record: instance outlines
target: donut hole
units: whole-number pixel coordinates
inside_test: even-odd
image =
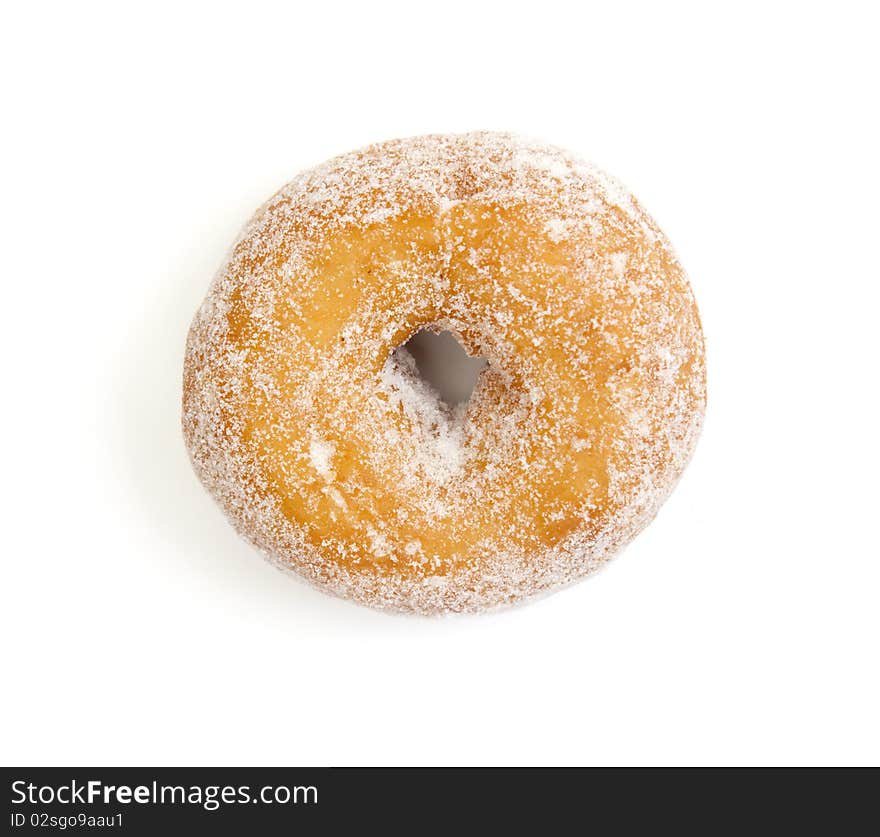
[[[433,390],[444,404],[451,408],[455,408],[468,402],[476,387],[482,373],[488,364],[487,358],[470,356],[456,336],[450,331],[436,331],[430,328],[422,328],[393,352],[399,357],[401,352],[407,352],[414,361],[419,378]]]

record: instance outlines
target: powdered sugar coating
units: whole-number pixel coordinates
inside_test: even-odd
[[[632,197],[615,181],[566,152],[507,134],[478,133],[391,141],[339,157],[298,176],[257,212],[215,279],[190,331],[185,364],[183,428],[195,470],[239,531],[280,566],[295,570],[325,590],[378,607],[425,613],[484,610],[553,589],[591,573],[651,520],[690,458],[701,426],[705,397],[703,346],[698,316],[687,281],[664,236]],[[451,330],[468,350],[490,361],[469,403],[450,410],[422,380],[401,344],[422,327]]]

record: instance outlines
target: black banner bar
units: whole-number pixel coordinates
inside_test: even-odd
[[[641,833],[647,822],[658,828],[697,827],[703,834],[733,827],[761,832],[773,828],[788,834],[798,821],[836,834],[869,831],[877,825],[876,799],[880,771],[841,769],[754,769],[361,768],[4,768],[5,823],[9,834],[95,833],[137,835],[196,833],[217,827],[237,833],[262,835],[323,832],[352,827],[381,829],[383,833],[411,833],[427,827],[455,829],[455,833],[512,826],[552,833],[596,827],[603,831]]]

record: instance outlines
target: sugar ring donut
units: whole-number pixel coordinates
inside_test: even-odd
[[[282,567],[294,570],[322,589],[374,606],[423,613],[478,610],[515,602],[581,578],[597,568],[649,523],[683,471],[699,435],[705,403],[704,347],[698,313],[686,278],[664,235],[636,201],[615,181],[566,152],[505,134],[477,133],[390,141],[336,158],[298,176],[265,204],[247,225],[194,319],[186,348],[182,426],[195,471],[240,533]],[[422,328],[451,331],[469,353],[489,361],[469,402],[451,409],[423,380],[401,345]]]

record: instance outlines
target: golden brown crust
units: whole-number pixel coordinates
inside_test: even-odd
[[[281,566],[295,570],[322,588],[376,606],[427,613],[483,609],[520,600],[587,575],[651,520],[683,469],[699,434],[705,401],[704,355],[699,318],[686,278],[663,234],[635,201],[613,180],[563,151],[504,134],[478,133],[391,141],[340,157],[298,176],[256,213],[215,280],[189,334],[184,377],[183,429],[196,472],[239,530]],[[437,401],[396,348],[425,326],[453,331],[470,353],[487,357],[489,366],[466,408],[452,410]]]

